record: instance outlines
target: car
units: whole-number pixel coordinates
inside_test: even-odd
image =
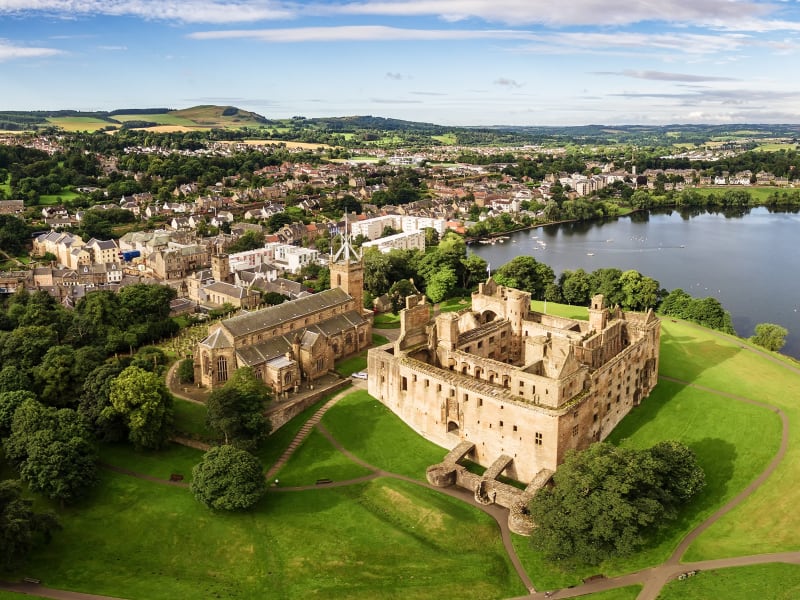
[[[369,377],[368,376],[367,372],[363,371],[358,371],[360,372],[354,372],[351,376],[352,378],[365,380]]]

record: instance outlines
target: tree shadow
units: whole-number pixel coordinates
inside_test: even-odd
[[[676,336],[663,331],[661,341],[660,374],[692,382],[702,373],[731,359],[741,352],[741,348],[730,343],[713,340],[699,340],[692,336]]]

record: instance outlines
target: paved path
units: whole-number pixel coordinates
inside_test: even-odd
[[[36,583],[23,582],[15,583],[0,581],[0,589],[7,591],[16,592],[20,594],[31,595],[58,600],[123,600],[115,597],[60,590],[46,587]]]

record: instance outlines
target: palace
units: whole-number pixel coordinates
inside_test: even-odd
[[[602,294],[592,298],[588,321],[574,320],[531,311],[529,293],[497,285],[491,278],[472,294],[472,307],[456,313],[442,313],[431,320],[430,307],[420,295],[407,298],[406,309],[401,312],[401,332],[397,342],[369,350],[368,390],[422,436],[453,451],[439,467],[439,475],[429,469],[429,481],[441,476],[450,484],[455,481],[455,462],[464,456],[491,469],[493,478],[502,473],[518,481],[544,483],[572,449],[583,449],[593,442],[605,439],[622,418],[648,395],[657,382],[660,333],[660,323],[651,310],[644,314],[605,308]],[[476,498],[485,491],[478,478],[467,486],[475,488]],[[471,475],[458,473],[459,485]],[[505,505],[517,501],[510,497]]]
[[[237,315],[211,327],[208,336],[199,343],[195,356],[195,380],[204,386],[213,388],[223,385],[235,369],[245,366],[252,367],[256,376],[269,385],[277,397],[298,390],[301,382],[312,382],[332,369],[336,360],[356,353],[370,346],[372,341],[372,316],[363,310],[363,260],[347,236],[338,253],[329,260],[331,289],[281,304]]]

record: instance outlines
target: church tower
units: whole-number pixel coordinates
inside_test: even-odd
[[[212,264],[212,276],[215,281],[229,283],[231,278],[229,256],[226,254],[220,253],[212,256],[211,260]]]
[[[364,271],[362,253],[353,247],[348,228],[347,216],[345,212],[345,228],[342,245],[334,256],[332,253],[329,262],[331,288],[339,287],[353,297],[356,303],[355,310],[360,312],[364,311],[363,302],[363,293]]]

